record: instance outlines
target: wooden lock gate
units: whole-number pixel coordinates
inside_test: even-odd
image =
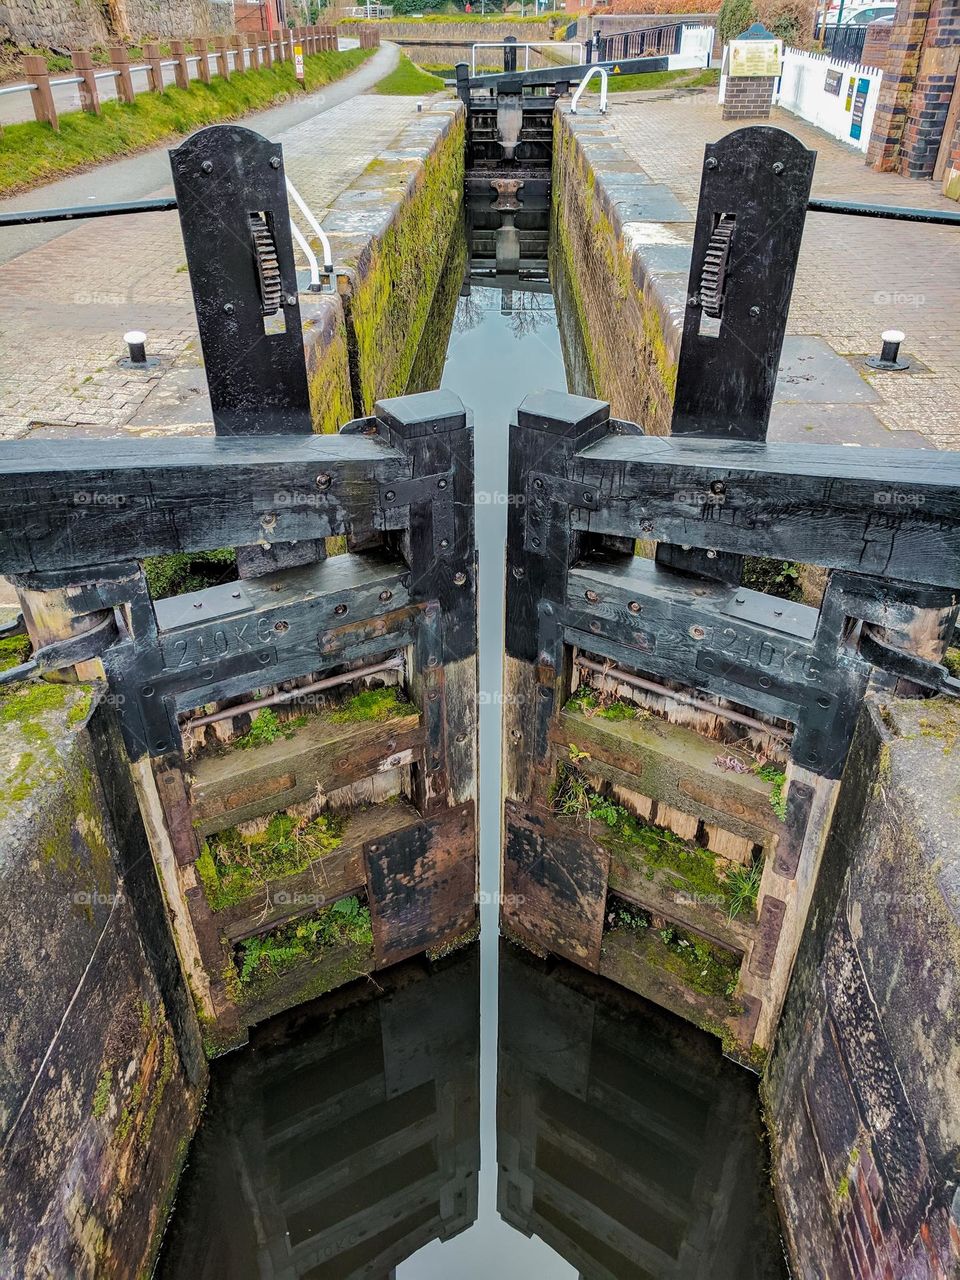
[[[235,125],[202,130],[170,153],[213,410],[214,437],[7,444],[0,451],[0,570],[16,582],[39,673],[102,668],[130,761],[185,969],[214,1045],[234,1043],[260,1018],[355,976],[467,936],[476,924],[476,629],[472,419],[455,395],[442,391],[380,401],[372,417],[348,423],[335,435],[312,434],[281,147]],[[143,560],[237,547],[236,581],[151,601]],[[250,867],[265,833],[276,846],[266,871]],[[282,977],[260,962],[264,954],[282,959]],[[328,555],[328,539],[346,540],[346,552]]]
[[[694,242],[671,437],[646,437],[641,426],[612,418],[608,404],[553,392],[531,395],[522,404],[511,432],[504,708],[503,929],[532,948],[559,955],[638,991],[720,1035],[731,1054],[757,1062],[771,1043],[805,921],[860,704],[869,689],[960,692],[941,660],[953,634],[960,581],[960,454],[765,442],[815,155],[782,130],[751,127],[707,147]],[[746,588],[740,579],[747,556],[825,567],[820,609]],[[635,554],[637,538],[656,548],[652,557]]]

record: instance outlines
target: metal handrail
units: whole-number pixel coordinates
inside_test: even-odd
[[[601,78],[599,112],[604,115],[607,109],[608,75],[607,69],[599,65],[595,65],[581,81],[572,98],[570,110],[572,114],[576,114],[578,101],[583,94],[588,84],[595,74],[599,74]]]
[[[285,178],[287,194],[292,197],[295,203],[307,221],[320,242],[324,253],[324,273],[333,276],[332,252],[329,240],[318,221],[291,181]]]
[[[568,47],[578,50],[582,62],[584,54],[584,46],[582,42],[574,41],[502,42],[475,42],[471,48],[471,74],[476,76],[476,49],[481,48],[501,48],[506,49],[525,50],[524,70],[529,70],[529,52],[531,48],[553,48]]]

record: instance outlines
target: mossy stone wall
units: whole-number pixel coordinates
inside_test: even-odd
[[[419,114],[402,133],[391,150],[384,153],[339,197],[325,223],[338,268],[345,268],[339,279],[344,304],[355,414],[370,414],[377,398],[403,394],[411,376],[462,201],[464,169],[464,110],[460,102],[440,102]]]
[[[38,684],[13,685],[0,700],[4,740],[0,787],[6,798],[0,816],[0,963],[5,977],[0,989],[0,1136],[5,1152],[0,1169],[0,1274],[12,1276],[130,1277],[149,1272],[195,1124],[206,1079],[197,1028],[184,1022],[188,1006],[146,840],[105,705],[94,700],[88,687]]]
[[[596,397],[609,401],[614,414],[640,423],[649,434],[668,434],[671,418],[694,218],[665,187],[652,183],[623,148],[595,118],[574,116],[562,109],[555,112],[553,170],[553,241],[565,279],[559,293],[561,305],[574,306],[583,336],[583,351]]]
[[[797,1274],[843,1280],[882,1274],[923,1278],[956,1274],[960,1260],[960,1200],[956,1159],[960,1142],[960,724],[956,702],[939,699],[866,704],[858,725],[807,926],[764,1084],[767,1116],[773,1139],[775,1188]]]

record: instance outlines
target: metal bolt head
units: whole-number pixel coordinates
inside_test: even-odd
[[[209,160],[205,160],[200,164],[201,172],[208,174],[212,173],[213,169],[213,163]]]
[[[228,302],[223,305],[223,312],[229,315],[234,313],[235,309],[234,304]]]
[[[461,586],[465,585],[467,581],[467,577],[465,573],[459,570],[454,576],[454,585]]]
[[[393,593],[389,590],[384,590],[379,593],[379,600],[382,602],[386,602],[393,598],[392,597]]]
[[[384,496],[387,501],[392,501],[395,497],[395,491],[391,490],[387,490]]]
[[[756,305],[749,308],[749,315],[752,319],[756,319],[760,317],[761,313],[761,308]]]
[[[346,614],[347,610],[347,605],[342,603],[335,606],[334,611],[335,615],[342,616]]]
[[[772,170],[774,174],[779,176],[785,171],[785,167],[784,163],[780,161],[776,161],[772,166]]]
[[[442,490],[446,488],[448,483],[446,479],[441,478],[438,482],[438,488]]]
[[[689,635],[693,638],[697,640],[703,639],[705,637],[706,633],[705,629],[699,625],[694,625],[689,628]]]
[[[297,297],[293,294],[289,294],[284,296],[284,304],[291,307],[296,305],[297,301]]]
[[[599,594],[592,590],[587,590],[585,593],[586,600],[591,603],[598,603],[600,599]]]
[[[332,474],[323,472],[317,475],[316,480],[316,484],[319,489],[324,490],[328,489],[332,483]]]
[[[630,601],[627,606],[629,611],[634,614],[640,614],[642,606],[638,601]]]
[[[720,480],[715,480],[710,483],[710,491],[715,494],[719,495],[725,493],[726,486],[724,481]]]
[[[719,166],[719,162],[716,158],[711,156],[706,159],[705,164],[705,168],[709,170],[716,170]]]
[[[279,156],[274,156],[270,158],[269,163],[270,167],[274,169],[279,169],[281,165],[281,161]]]
[[[274,631],[281,634],[289,630],[289,622],[281,619],[274,624]]]

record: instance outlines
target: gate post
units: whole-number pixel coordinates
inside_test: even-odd
[[[229,79],[231,74],[229,50],[229,40],[225,37],[216,37],[215,40],[217,52],[218,74],[225,79]]]
[[[155,42],[144,44],[144,58],[148,66],[148,84],[151,91],[159,93],[164,89],[162,69],[159,44]]]
[[[550,828],[549,805],[551,745],[548,736],[551,720],[570,688],[570,669],[566,660],[561,613],[565,600],[568,571],[579,555],[581,536],[572,530],[568,486],[563,478],[566,463],[576,452],[608,434],[610,410],[605,402],[548,391],[527,396],[510,431],[504,679],[504,827],[502,924],[507,932],[597,970],[606,880]],[[588,507],[596,504],[596,494],[583,491],[582,502]]]
[[[110,48],[111,64],[116,74],[114,78],[117,96],[120,101],[128,104],[134,102],[135,96],[130,69],[129,53],[123,45]]]
[[[250,69],[255,71],[259,69],[260,65],[259,42],[259,32],[248,33],[246,42],[250,52]]]
[[[35,115],[38,122],[48,123],[55,132],[59,132],[59,121],[50,83],[49,72],[46,60],[42,55],[28,55],[24,60],[24,73],[37,85],[30,92]]]
[[[507,36],[504,41],[503,66],[504,73],[515,73],[517,69],[517,39],[513,36]]]
[[[99,115],[101,113],[98,89],[90,52],[86,50],[78,50],[71,53],[71,60],[74,68],[82,78],[79,87],[81,106],[82,110],[88,113]]]
[[[211,74],[209,60],[209,41],[205,38],[194,38],[193,43],[194,52],[199,57],[198,66],[198,75],[202,83],[209,84],[211,80]]]

